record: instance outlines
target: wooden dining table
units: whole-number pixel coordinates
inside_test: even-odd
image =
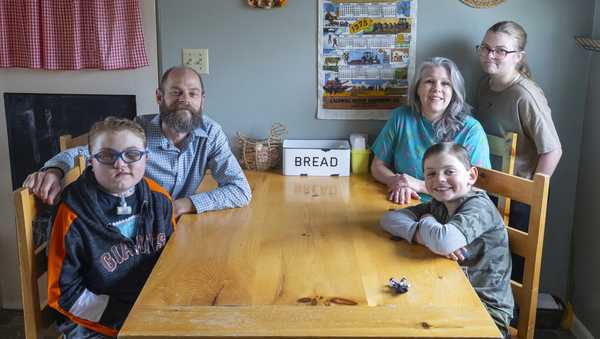
[[[424,337],[447,338],[499,338],[500,334],[457,262],[433,254],[423,246],[394,239],[379,226],[379,219],[386,211],[403,207],[386,200],[386,187],[376,182],[369,176],[331,177],[293,177],[274,172],[246,171],[253,195],[250,206],[181,217],[175,232],[168,242],[119,334],[119,338],[148,338],[171,337],[200,338],[285,338],[352,338],[375,337],[417,338]],[[397,293],[388,286],[390,277],[405,277],[411,285],[406,293]],[[210,189],[209,179],[202,189]]]

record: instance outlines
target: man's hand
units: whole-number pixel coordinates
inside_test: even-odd
[[[25,180],[22,186],[30,189],[34,194],[37,197],[43,202],[50,205],[55,203],[55,200],[62,190],[61,182],[62,174],[60,170],[54,168],[50,168],[45,171],[40,171],[30,174]]]
[[[185,197],[187,198],[182,198],[178,199],[173,202],[174,212],[175,218],[177,218],[183,214],[194,213],[196,212],[195,208],[191,200],[192,199]]]

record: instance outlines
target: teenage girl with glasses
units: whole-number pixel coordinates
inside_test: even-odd
[[[527,34],[519,24],[509,21],[504,21],[495,24],[488,29],[478,49],[480,62],[486,75],[480,83],[477,96],[478,116],[488,134],[502,136],[507,132],[514,132],[518,134],[517,156],[515,173],[520,177],[531,178],[536,171],[552,176],[562,154],[561,145],[551,115],[551,111],[543,92],[531,78],[531,73],[526,60],[525,47],[527,40]]]
[[[525,48],[527,41],[527,32],[518,24],[511,21],[503,21],[495,24],[488,29],[478,49],[480,63],[486,75],[479,84],[476,105],[478,118],[488,134],[503,136],[507,132],[514,132],[518,134],[515,169],[515,175],[529,179],[537,172],[552,176],[562,154],[561,145],[551,115],[551,111],[544,93],[531,78],[531,73],[526,60]],[[511,206],[509,225],[522,230],[527,230],[529,215],[529,206],[512,201]],[[513,263],[513,276],[519,280],[522,275],[522,262],[516,259]]]

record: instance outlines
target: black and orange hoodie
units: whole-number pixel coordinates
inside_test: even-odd
[[[115,337],[134,303],[165,245],[175,228],[172,200],[169,193],[151,179],[145,178],[136,185],[135,199],[138,204],[134,235],[130,238],[123,236],[115,226],[110,225],[110,218],[112,211],[106,210],[99,202],[99,195],[107,193],[101,191],[89,166],[77,181],[65,189],[62,199],[57,208],[50,233],[48,245],[48,303],[64,317],[59,323],[59,328],[73,328],[71,322],[96,332]]]

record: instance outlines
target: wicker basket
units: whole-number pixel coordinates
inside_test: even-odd
[[[269,137],[265,139],[256,139],[245,136],[238,132],[237,134],[237,138],[241,153],[241,166],[246,169],[263,171],[277,166],[281,158],[283,139],[287,132],[287,128],[278,122],[272,125]]]
[[[487,8],[494,7],[501,3],[505,2],[505,0],[461,0],[463,3],[471,7],[476,8]]]

